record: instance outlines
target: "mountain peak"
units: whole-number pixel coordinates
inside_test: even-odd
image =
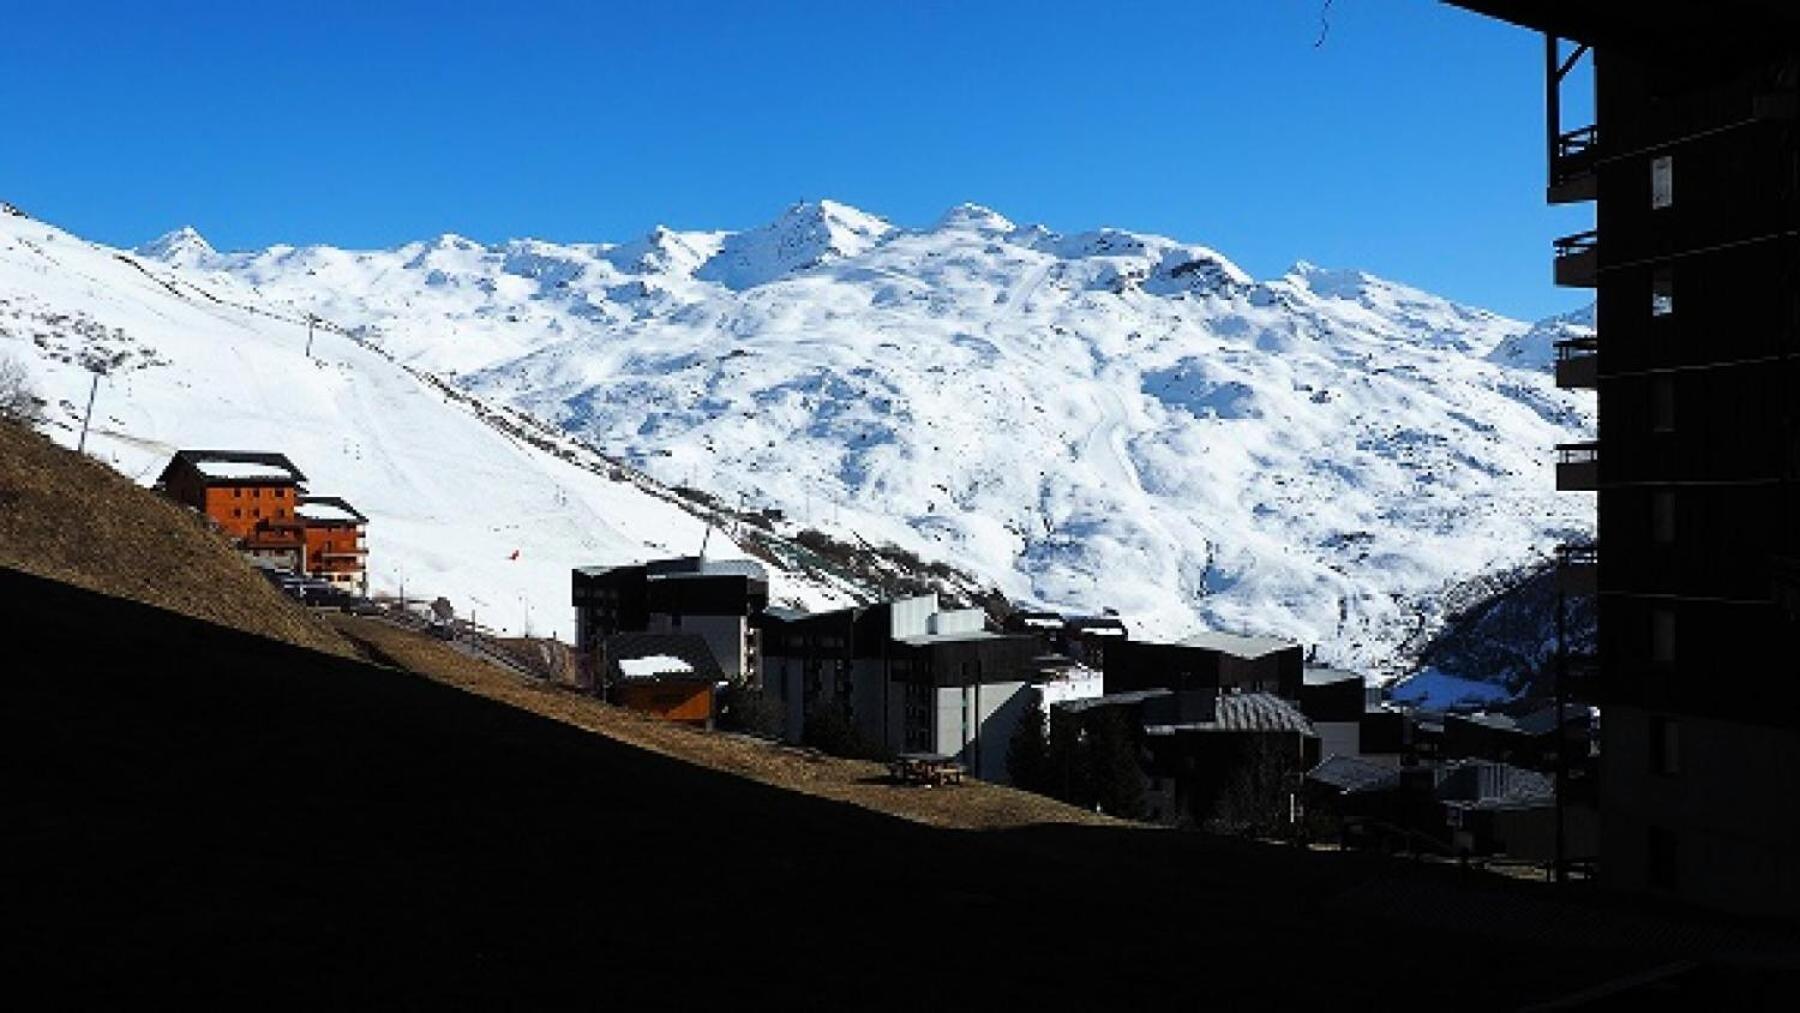
[[[182,226],[136,248],[134,252],[143,256],[179,266],[196,266],[204,263],[217,255],[213,247],[191,226]]]
[[[998,212],[985,206],[969,202],[965,202],[954,206],[945,212],[937,222],[935,228],[941,230],[968,230],[988,232],[1010,232],[1016,228],[1014,223]]]
[[[732,290],[743,290],[835,260],[857,256],[881,242],[894,228],[886,221],[848,205],[828,200],[802,201],[790,206],[771,223],[726,237],[718,252],[694,273],[698,279],[717,282]]]

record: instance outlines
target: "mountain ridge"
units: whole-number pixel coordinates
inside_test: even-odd
[[[1483,570],[1520,564],[1592,525],[1581,499],[1553,493],[1549,447],[1591,432],[1591,406],[1554,386],[1546,372],[1488,358],[1532,326],[1358,271],[1332,271],[1304,263],[1276,278],[1258,281],[1211,247],[1113,228],[1063,235],[972,204],[953,208],[929,228],[902,228],[837,202],[804,202],[766,226],[738,232],[658,230],[629,243],[442,243],[416,264],[417,250],[349,251],[320,246],[222,254],[209,267],[157,266],[295,312],[316,312],[410,366],[450,378],[458,387],[556,424],[672,484],[693,484],[750,505],[780,508],[798,523],[968,566],[1020,601],[1079,611],[1115,606],[1147,636],[1174,636],[1201,626],[1286,635],[1319,646],[1321,659],[1381,669],[1404,664],[1392,650],[1435,614],[1432,595]]]

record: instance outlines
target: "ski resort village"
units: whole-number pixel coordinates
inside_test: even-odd
[[[1521,180],[1488,167],[1437,230],[1460,236],[1471,297],[1259,249],[1214,194],[1222,247],[1116,226],[1060,231],[954,195],[890,216],[820,196],[707,219],[698,203],[592,241],[402,231],[352,194],[317,220],[161,214],[152,221],[36,188],[0,205],[0,602],[5,603],[9,843],[21,850],[4,905],[26,931],[13,955],[64,1005],[94,1008],[189,992],[218,1004],[580,1006],[971,1007],[1113,1008],[1176,1001],[1238,1007],[1758,1008],[1800,986],[1800,257],[1800,21],[1784,3],[1454,1],[1429,7],[1436,33],[1529,50],[1524,77],[1455,115],[1529,121],[1527,207],[1582,226],[1535,236],[1545,303],[1475,305],[1499,241],[1473,206]],[[1363,225],[1318,227],[1320,250],[1392,249],[1359,179],[1375,169],[1321,143],[1307,178]],[[1328,81],[1393,24],[1324,3],[1295,78]],[[1166,162],[1186,201],[1216,185],[1193,164],[1288,141],[1262,133]],[[1080,143],[1108,164],[1094,200],[1136,197],[1139,153]],[[833,49],[790,82],[814,102],[843,57]],[[579,94],[534,81],[520,123]],[[717,60],[677,63],[719,91]],[[440,183],[410,161],[408,200]],[[1407,154],[1379,171],[1429,183]],[[608,132],[631,117],[595,99]]]

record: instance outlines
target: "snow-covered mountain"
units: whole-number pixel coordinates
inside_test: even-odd
[[[183,232],[141,248],[154,273],[294,319],[314,312],[409,367],[448,378],[462,390],[550,421],[669,482],[695,485],[732,502],[783,508],[797,525],[904,548],[984,574],[1014,599],[1090,612],[1111,606],[1147,635],[1170,636],[1201,626],[1296,636],[1338,664],[1391,665],[1396,645],[1438,620],[1437,595],[1476,574],[1524,563],[1592,524],[1588,498],[1552,492],[1551,446],[1592,432],[1591,401],[1556,389],[1535,349],[1561,335],[1362,273],[1303,265],[1259,282],[1211,248],[1114,229],[1064,235],[965,204],[926,228],[902,228],[841,203],[799,203],[767,226],[736,233],[659,230],[625,244],[479,243],[453,235],[374,252],[305,246],[221,254]],[[469,504],[492,524],[514,523],[513,503]],[[377,475],[398,461],[345,464]]]
[[[48,432],[64,444],[75,444],[94,368],[105,369],[87,449],[144,484],[152,483],[177,447],[284,451],[308,477],[311,492],[345,497],[372,519],[369,539],[372,582],[377,590],[449,599],[462,615],[506,631],[573,636],[568,569],[584,563],[620,563],[696,551],[709,536],[696,515],[572,444],[546,437],[525,439],[530,423],[473,401],[340,332],[318,327],[309,357],[307,321],[222,275],[204,273],[213,255],[197,234],[185,230],[143,248],[185,268],[173,269],[79,239],[51,226],[16,215],[0,215],[0,355],[22,363],[49,406]],[[799,605],[823,608],[848,601],[855,588],[829,576],[775,569],[773,595]],[[738,548],[717,530],[709,535],[712,555],[736,555]]]

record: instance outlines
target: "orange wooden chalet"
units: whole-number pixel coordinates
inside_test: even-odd
[[[368,519],[342,498],[324,496],[301,496],[296,512],[304,527],[306,572],[344,589],[367,594],[365,529]]]
[[[296,515],[305,476],[282,454],[269,452],[179,450],[158,479],[157,486],[172,498],[205,514],[249,557],[298,572],[304,568],[306,547],[304,524]]]

